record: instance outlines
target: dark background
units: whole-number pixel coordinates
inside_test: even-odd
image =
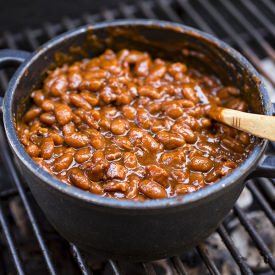
[[[62,17],[67,16],[74,18],[76,18],[85,13],[93,13],[98,11],[105,7],[112,8],[116,7],[118,2],[123,2],[128,3],[135,2],[135,0],[65,0],[0,0],[0,32],[3,32],[7,30],[12,31],[19,31],[27,27],[32,27],[39,26],[46,21],[55,22],[59,22]]]

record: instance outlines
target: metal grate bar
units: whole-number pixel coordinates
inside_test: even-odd
[[[149,263],[144,263],[142,264],[147,275],[156,275],[156,272],[154,268],[152,263],[148,262]]]
[[[254,15],[254,17],[258,19],[270,33],[272,33],[273,36],[275,36],[275,34],[274,23],[269,20],[261,11],[261,10],[256,7],[254,3],[250,0],[240,0],[243,5],[250,11],[250,13]]]
[[[26,37],[28,42],[29,42],[30,46],[33,50],[38,48],[39,44],[36,39],[35,34],[36,33],[30,30],[31,29],[26,29],[24,32],[24,33]],[[17,49],[15,41],[13,44],[15,49],[16,47]]]
[[[1,200],[0,201],[0,223],[6,240],[8,244],[9,249],[16,269],[17,273],[21,275],[24,275],[25,273],[23,269],[22,263],[20,258],[18,254],[15,246],[14,241],[11,234],[11,230],[10,229],[3,210]]]
[[[248,265],[245,260],[241,255],[233,243],[232,239],[230,238],[223,225],[220,225],[217,231],[228,249],[238,265],[240,269],[243,274],[252,275],[253,273],[249,266]]]
[[[175,22],[182,23],[182,20],[171,7],[171,1],[163,0],[159,0],[158,3],[161,8],[166,15],[167,15],[169,19]]]
[[[260,46],[267,52],[273,61],[275,61],[275,52],[271,46],[265,39],[264,37],[260,35],[260,33],[254,31],[254,27],[239,11],[232,3],[234,2],[228,1],[223,1],[219,0],[227,9],[242,25],[250,34],[250,35],[254,37],[255,41],[257,41]]]
[[[141,1],[143,2],[139,2],[138,5],[140,9],[145,16],[146,17],[152,19],[157,19],[157,17],[155,13],[153,12],[152,5],[153,7],[152,2],[147,2]]]
[[[175,267],[179,275],[187,275],[187,273],[183,264],[181,260],[178,256],[174,256],[176,257],[172,257],[171,260]]]
[[[275,79],[271,78],[271,76],[262,68],[260,58],[256,55],[255,55],[251,48],[244,40],[240,38],[236,32],[227,21],[225,21],[223,17],[221,15],[214,7],[209,1],[199,0],[198,0],[199,2],[206,10],[217,22],[229,35],[236,44],[242,49],[246,56],[248,56],[255,66],[266,78],[271,83],[275,86]]]
[[[271,10],[275,15],[275,5],[269,0],[262,0],[262,4],[263,2],[269,10]]]
[[[207,23],[203,18],[193,7],[189,2],[190,1],[181,0],[177,0],[177,1],[182,8],[185,9],[186,12],[188,12],[189,16],[195,23],[197,25],[204,29],[204,31],[208,32],[209,33],[214,34],[214,32],[213,30]]]
[[[91,275],[93,274],[89,268],[85,260],[80,251],[75,245],[71,244],[70,245],[72,254],[77,263],[80,268],[81,271],[83,275]]]
[[[266,262],[270,265],[270,266],[275,272],[275,260],[273,257],[271,252],[260,236],[257,232],[253,226],[246,217],[244,212],[236,205],[235,205],[234,209],[234,213],[237,215],[240,220],[240,221],[247,231],[257,247],[260,250],[261,254]]]
[[[207,247],[205,245],[201,244],[202,245],[198,245],[197,250],[199,254],[205,263],[207,267],[211,273],[212,274],[216,275],[220,275],[221,274],[218,269],[214,262],[211,259],[208,254]]]
[[[121,13],[124,16],[122,17],[129,18],[135,18],[134,12],[135,12],[134,8],[131,6],[124,4],[120,4],[119,7],[119,9]]]
[[[101,13],[103,18],[106,20],[114,20],[115,18],[115,16],[114,12],[111,11],[107,9],[104,9]]]
[[[54,266],[45,243],[36,219],[33,212],[26,194],[24,190],[23,186],[22,186],[13,161],[11,157],[11,152],[8,151],[9,146],[8,145],[4,132],[3,126],[1,126],[0,137],[1,142],[0,143],[1,157],[2,155],[3,162],[6,167],[10,173],[12,179],[18,191],[25,209],[27,213],[29,219],[36,238],[38,242],[40,247],[47,266],[51,274],[57,274]]]
[[[108,260],[108,262],[110,265],[112,269],[114,274],[117,275],[121,275],[121,273],[118,266],[117,262],[113,260]]]
[[[254,197],[265,213],[266,215],[274,226],[275,226],[275,218],[274,213],[272,209],[268,204],[266,200],[265,200],[263,196],[259,191],[255,185],[253,181],[248,181],[247,186],[248,189],[250,190]],[[261,184],[261,180],[259,179],[257,179],[257,181],[260,185]]]

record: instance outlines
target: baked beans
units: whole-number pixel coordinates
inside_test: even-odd
[[[17,133],[28,154],[41,166],[64,182],[98,195],[112,198],[137,200],[160,199],[190,193],[212,184],[230,173],[244,161],[254,146],[256,139],[252,136],[214,121],[207,116],[207,110],[211,103],[242,111],[248,111],[248,106],[241,96],[240,90],[232,86],[224,86],[217,77],[203,73],[183,63],[166,61],[159,58],[154,59],[146,52],[124,49],[117,53],[107,49],[101,56],[90,59],[85,59],[49,71],[40,89],[34,89],[31,94],[32,105],[16,123]]]

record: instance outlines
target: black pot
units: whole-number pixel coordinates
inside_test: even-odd
[[[232,83],[240,88],[253,112],[272,116],[272,106],[260,76],[246,59],[226,44],[210,35],[182,25],[159,21],[139,20],[129,20],[96,24],[83,27],[64,34],[50,41],[31,54],[18,51],[6,50],[0,52],[0,64],[23,62],[11,80],[2,104],[3,118],[7,137],[18,164],[35,198],[49,220],[61,235],[81,248],[107,258],[132,260],[136,261],[157,259],[178,254],[183,250],[195,246],[213,232],[232,207],[244,187],[244,181],[249,175],[258,176],[275,176],[274,165],[275,158],[266,155],[262,158],[268,142],[261,139],[251,154],[236,170],[215,184],[199,191],[183,196],[160,200],[150,200],[143,202],[124,201],[100,197],[63,183],[46,172],[31,159],[18,139],[14,125],[14,119],[21,114],[20,103],[28,97],[34,83],[40,81],[48,68],[54,64],[56,53],[60,52],[58,62],[71,61],[81,57],[81,51],[76,50],[79,45],[91,56],[98,54],[108,47],[116,50],[125,47],[149,51],[153,55],[185,61],[217,74],[227,84]]]

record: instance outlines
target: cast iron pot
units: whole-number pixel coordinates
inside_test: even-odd
[[[128,20],[103,23],[83,27],[66,33],[50,41],[31,54],[13,50],[0,51],[0,64],[22,63],[10,82],[2,104],[3,119],[6,133],[17,163],[35,198],[49,220],[61,235],[81,248],[104,258],[123,259],[136,261],[157,259],[175,255],[198,244],[214,231],[233,205],[244,187],[244,180],[249,176],[274,176],[275,158],[264,154],[268,141],[260,140],[251,154],[236,170],[215,184],[204,189],[187,195],[168,199],[137,202],[104,198],[65,184],[52,176],[37,165],[29,156],[18,139],[14,125],[15,119],[21,115],[22,100],[26,102],[34,83],[39,83],[47,69],[55,62],[59,64],[66,61],[71,61],[81,58],[81,51],[77,50],[79,46],[93,57],[109,47],[116,50],[125,47],[148,51],[153,55],[175,60],[182,60],[193,65],[216,74],[227,84],[233,84],[240,88],[250,107],[253,112],[272,116],[272,106],[261,78],[249,62],[237,52],[223,42],[210,35],[186,26],[167,22],[146,20]]]

